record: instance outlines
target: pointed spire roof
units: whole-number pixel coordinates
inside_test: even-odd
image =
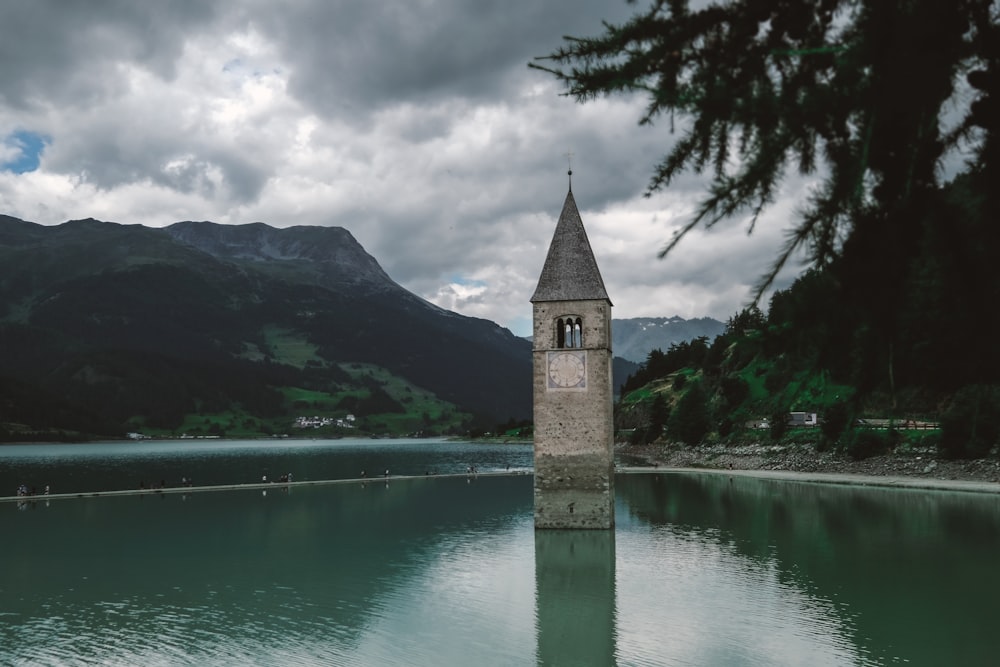
[[[532,302],[609,299],[575,201],[570,188],[561,212],[535,292],[530,301]]]

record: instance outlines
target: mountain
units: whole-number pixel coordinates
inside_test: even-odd
[[[264,224],[220,225],[209,222],[183,222],[159,229],[87,219],[48,227],[0,215],[0,422],[67,429],[76,421],[88,433],[107,434],[146,429],[173,431],[191,428],[195,416],[216,432],[252,427],[279,428],[304,411],[371,417],[370,428],[400,426],[416,412],[423,427],[466,427],[476,414],[491,425],[499,420],[528,418],[531,410],[531,345],[490,321],[458,315],[428,303],[396,284],[346,229],[331,227],[274,228]],[[49,419],[42,406],[53,406]]]
[[[657,349],[666,352],[672,344],[690,341],[703,336],[712,341],[725,330],[725,324],[712,318],[696,318],[688,320],[676,316],[668,318],[633,318],[612,320],[612,336],[615,355],[636,363],[644,363],[650,351]]]

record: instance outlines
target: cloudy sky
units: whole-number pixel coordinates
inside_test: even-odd
[[[748,238],[745,218],[693,233],[664,261],[656,254],[692,211],[707,180],[693,174],[652,198],[642,197],[653,167],[674,140],[667,123],[639,128],[643,98],[612,98],[580,104],[564,96],[552,76],[528,68],[526,63],[559,47],[563,35],[599,35],[602,21],[620,22],[642,6],[615,0],[416,0],[163,1],[103,0],[72,2],[33,0],[2,3],[0,10],[0,213],[47,225],[85,217],[157,227],[188,219],[240,224],[343,226],[402,286],[443,307],[498,322],[520,335],[530,335],[530,299],[567,189],[567,153],[572,152],[573,191],[618,317],[671,316],[728,318],[747,302],[753,284],[775,255],[803,187],[790,185]]]

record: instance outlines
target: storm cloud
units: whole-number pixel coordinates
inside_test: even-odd
[[[644,99],[621,97],[576,104],[549,75],[526,67],[529,60],[558,48],[564,35],[597,35],[604,21],[619,22],[644,7],[617,0],[568,2],[430,0],[376,3],[318,0],[277,3],[240,0],[224,3],[175,0],[163,3],[42,1],[3,3],[0,21],[0,212],[47,225],[84,217],[155,226],[191,219],[236,224],[260,221],[274,226],[335,225],[348,228],[398,283],[434,303],[461,313],[491,319],[523,335],[530,333],[530,299],[567,187],[567,153],[572,152],[573,190],[618,317],[668,316],[728,318],[747,302],[752,284],[767,269],[806,185],[792,181],[749,238],[743,218],[694,232],[664,261],[656,254],[691,214],[706,181],[694,174],[650,198],[642,197],[653,167],[675,138],[667,124],[638,127]],[[799,266],[787,270],[778,285],[786,285]]]

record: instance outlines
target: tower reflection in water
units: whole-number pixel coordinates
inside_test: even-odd
[[[535,557],[537,665],[615,665],[616,642],[615,547],[615,532],[606,530],[535,530]]]

